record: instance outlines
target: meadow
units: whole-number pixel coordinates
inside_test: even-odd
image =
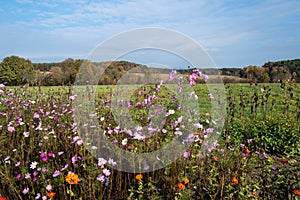
[[[98,86],[90,88],[81,85],[81,91],[94,91],[81,95],[72,93],[72,87],[28,87],[30,88],[0,86],[0,199],[14,200],[19,199],[64,199],[68,200],[89,199],[187,199],[299,199],[300,195],[300,85],[291,83],[277,84],[225,84],[225,96],[212,95],[206,84],[191,84],[191,92],[179,99],[182,87],[176,83],[168,85],[160,84],[130,87]],[[127,160],[114,155],[93,156],[110,147],[96,139],[86,142],[87,135],[95,132],[96,127],[102,130],[101,134],[117,148],[134,154],[152,152],[169,145],[171,141],[176,140],[186,145],[183,153],[177,156],[176,146],[170,157],[162,155],[146,163]],[[81,102],[86,94],[93,94],[92,100],[94,110],[90,110],[89,105]],[[213,103],[225,109],[215,114]]]

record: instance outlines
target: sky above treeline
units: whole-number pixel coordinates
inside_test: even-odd
[[[203,48],[218,67],[244,67],[250,65],[256,65],[260,66],[269,61],[285,60],[299,58],[300,50],[300,0],[294,0],[230,0],[190,0],[186,1],[172,0],[163,0],[144,1],[140,0],[124,1],[118,1],[66,0],[2,0],[0,8],[0,45],[0,59],[11,55],[15,55],[29,59],[33,62],[60,62],[67,58],[84,59],[100,44],[117,35],[130,30],[154,27],[164,29],[173,30],[190,38]],[[153,54],[149,51],[137,53],[133,56],[122,56],[132,61],[141,62],[145,61],[165,65],[167,58],[173,66],[175,61],[181,63],[172,56],[165,56],[165,52]]]

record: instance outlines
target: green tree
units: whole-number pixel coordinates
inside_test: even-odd
[[[7,82],[8,85],[18,85],[26,83],[27,75],[32,73],[33,69],[33,66],[30,60],[26,59],[16,56],[11,56],[3,59],[3,60],[0,64],[0,82]]]

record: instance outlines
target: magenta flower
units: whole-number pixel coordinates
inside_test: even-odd
[[[15,177],[18,179],[20,179],[22,176],[22,174],[19,174]]]
[[[47,155],[50,157],[55,157],[53,153],[51,152],[50,151]]]

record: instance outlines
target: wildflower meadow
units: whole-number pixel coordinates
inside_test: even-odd
[[[189,92],[183,95],[182,77],[175,76],[176,72],[172,71],[167,81],[156,84],[139,85],[130,90],[131,85],[125,85],[127,89],[114,90],[114,86],[96,86],[92,88],[81,86],[82,91],[94,90],[93,102],[94,110],[84,108],[79,100],[82,96],[72,93],[72,86],[29,88],[6,86],[4,82],[0,86],[0,200],[35,199],[97,200],[116,199],[184,199],[188,200],[197,199],[300,199],[300,151],[300,85],[291,83],[265,84],[228,84],[224,85],[226,96],[218,95],[217,86],[213,94],[208,88],[208,83],[204,84],[209,77],[203,74],[197,69],[188,78]],[[145,160],[129,160],[118,154],[101,154],[105,149],[114,148],[119,149],[122,154],[131,155],[155,152],[165,147],[169,150]],[[133,94],[127,99],[121,99],[121,93],[128,90]],[[225,111],[216,113],[213,104],[221,107]],[[172,141],[176,141],[173,146],[169,147]],[[101,131],[94,135],[99,127]]]

